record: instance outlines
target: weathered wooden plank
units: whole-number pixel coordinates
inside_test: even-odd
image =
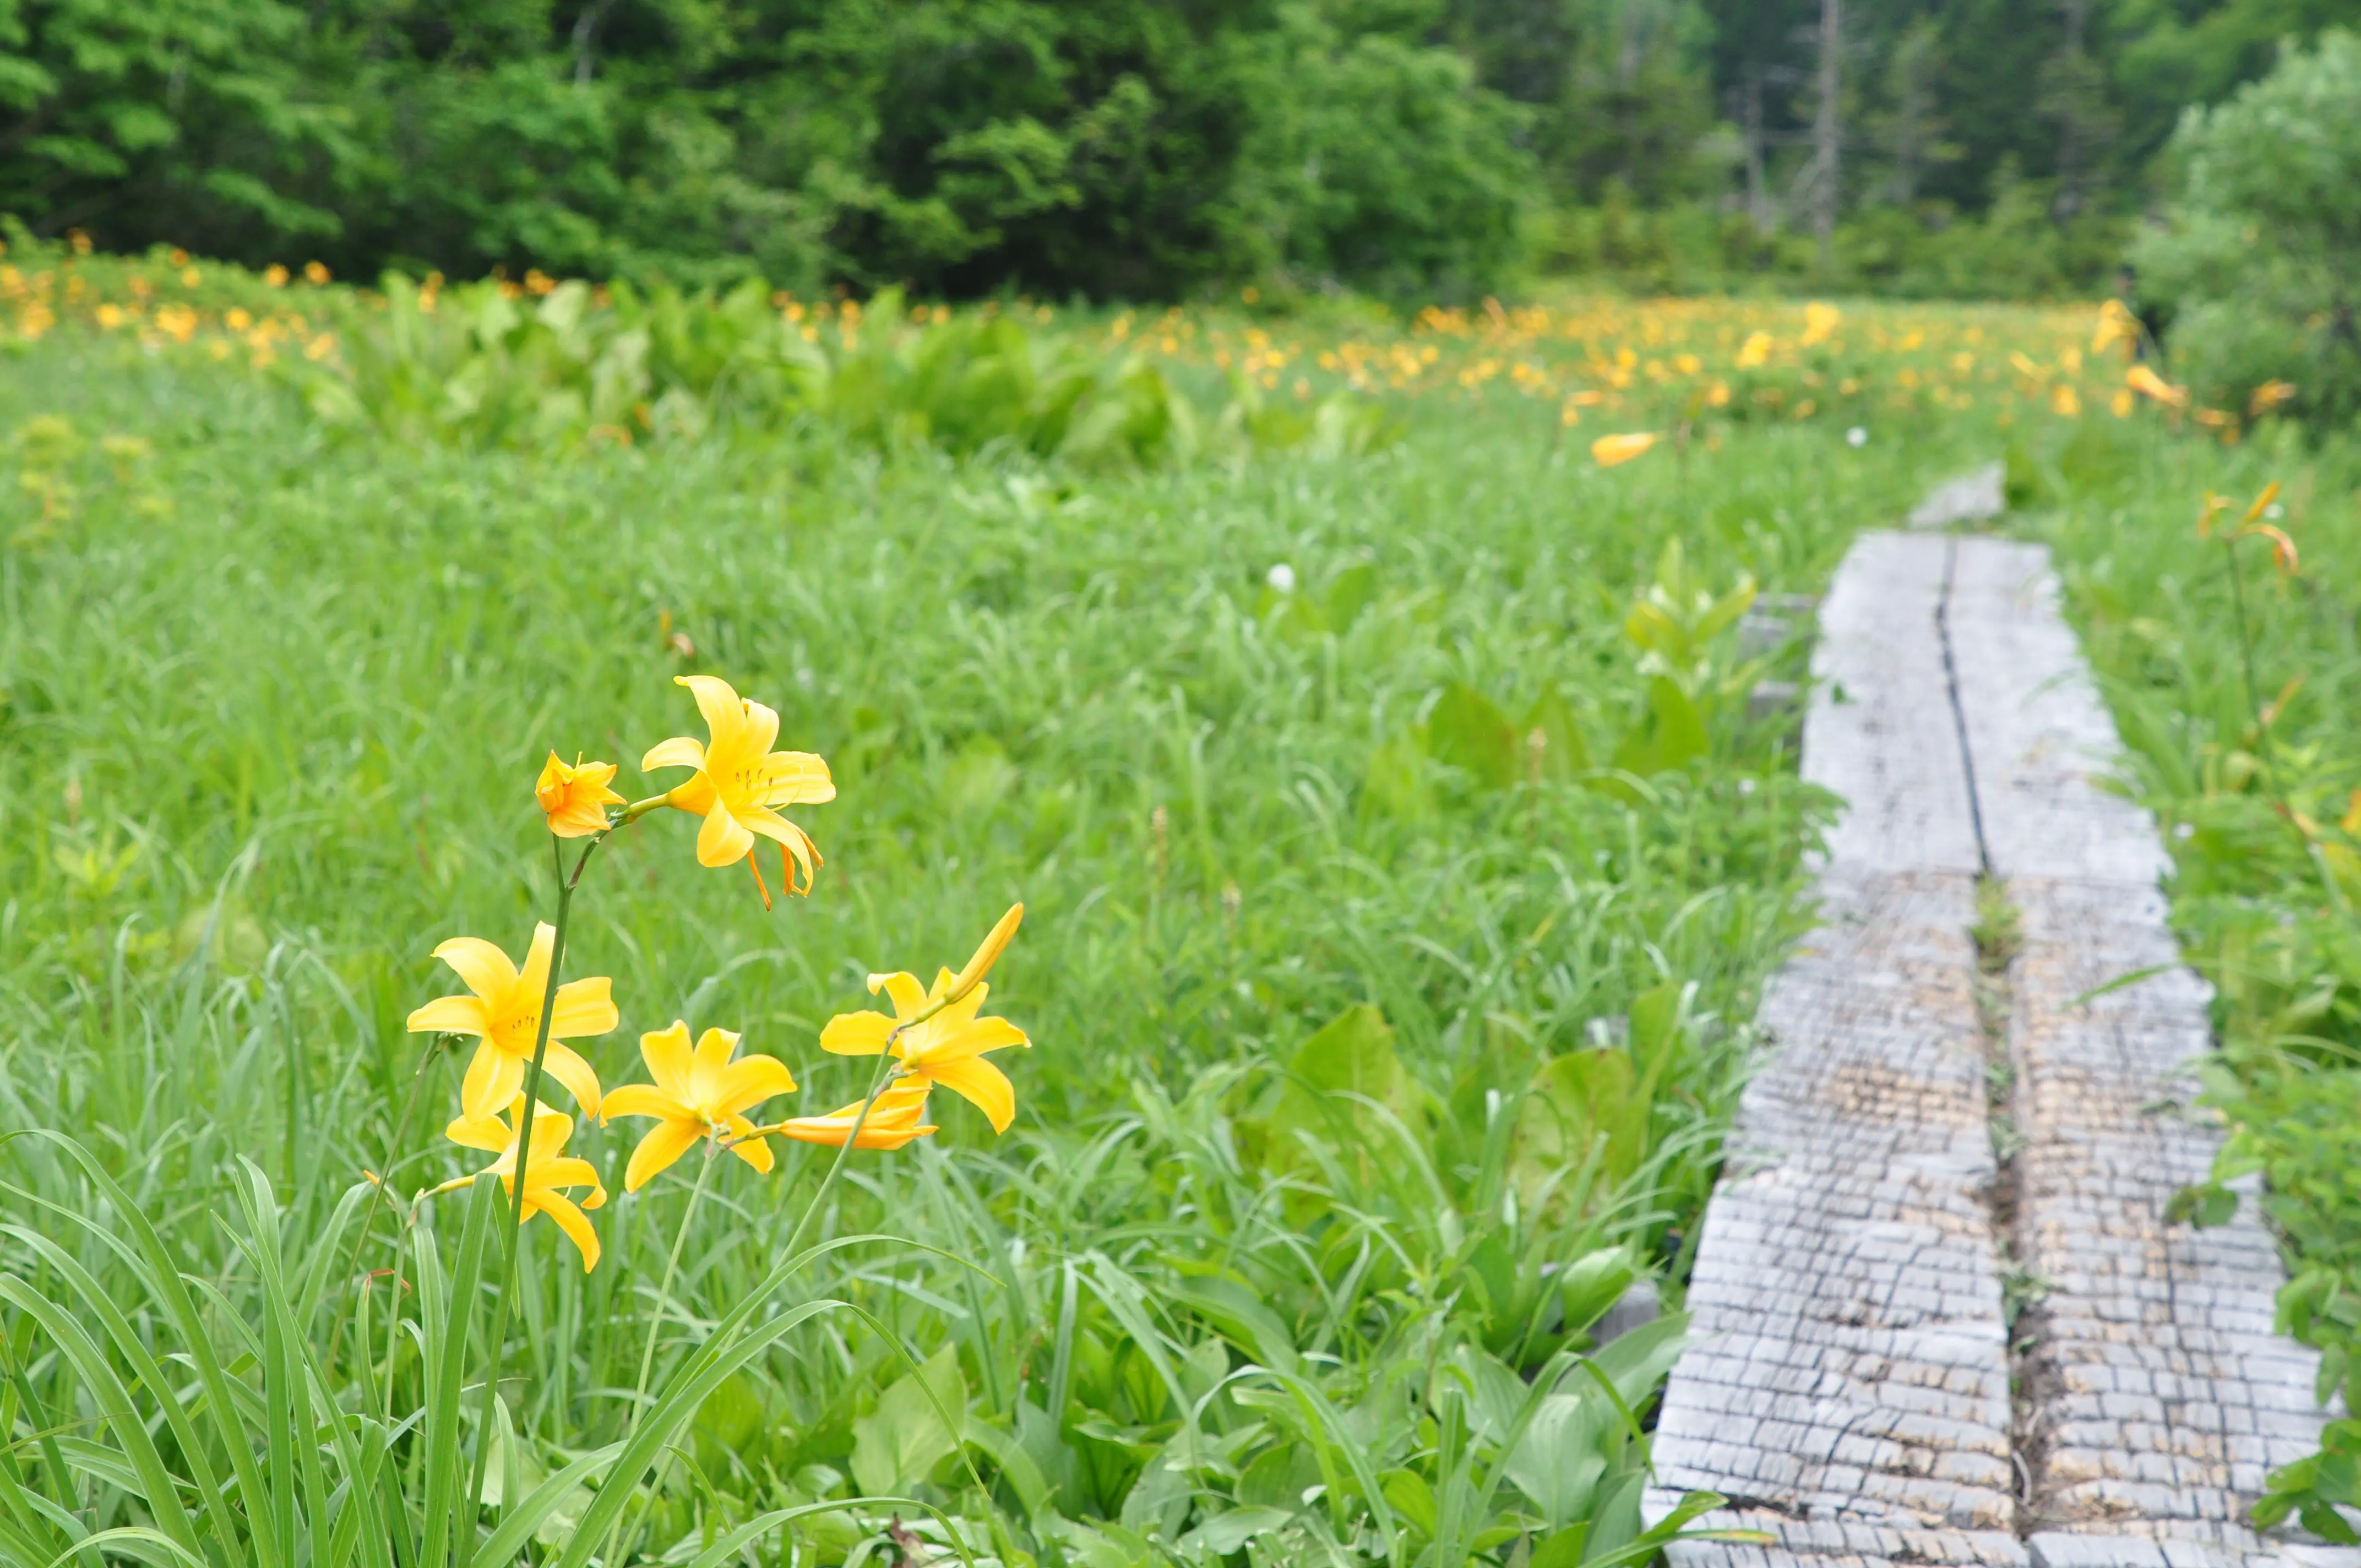
[[[1815,685],[1806,720],[1802,774],[1843,797],[1849,806],[1828,840],[1829,861],[1866,871],[1949,871],[1973,874],[1981,864],[1962,759],[1937,627],[1951,541],[1942,536],[1874,532],[1862,534],[1839,570],[1820,608],[1820,633],[1812,657]]]
[[[1846,797],[1819,879],[1821,926],[1768,989],[1760,1018],[1776,1050],[1742,1101],[1728,1175],[1708,1206],[1686,1304],[1709,1342],[1676,1367],[1657,1424],[1655,1460],[1664,1487],[1722,1491],[1736,1506],[1708,1522],[1771,1530],[1778,1547],[1684,1546],[1682,1563],[2026,1563],[2014,1533],[2007,1372],[1998,1271],[1984,1198],[1993,1179],[1970,927],[1978,851],[1938,625],[1949,543],[1880,533],[1861,540],[1823,600],[1805,741],[1804,775]]]
[[[2044,547],[1995,539],[1958,538],[1949,624],[1987,854],[1993,874],[2099,882],[2152,890],[2171,866],[2146,810],[2103,785],[2120,759],[2120,741],[2073,633],[2059,613],[2059,588]]]
[[[1767,1530],[1773,1545],[1686,1544],[1670,1554],[1681,1564],[2001,1563],[2059,1568],[2361,1565],[2361,1552],[2257,1536],[2240,1521],[2267,1469],[2304,1453],[2323,1420],[2310,1400],[2312,1356],[2270,1333],[2277,1254],[2252,1216],[2204,1233],[2162,1223],[2170,1193],[2206,1172],[2218,1134],[2190,1108],[2189,1061],[2209,1046],[2205,987],[2180,964],[2157,881],[2169,863],[2147,814],[2104,786],[2117,739],[2059,606],[2045,551],[2002,541],[1863,534],[1824,602],[1803,771],[1848,799],[1821,874],[1823,927],[1768,990],[1762,1017],[1778,1049],[1744,1100],[1725,1180],[1708,1207],[1688,1305],[1711,1343],[1675,1368],[1658,1424],[1656,1510],[1681,1489],[1718,1489],[1734,1505],[1706,1522]],[[2015,1244],[2048,1293],[2019,1323],[2030,1408],[2012,1431],[1981,1034],[1971,991],[1974,872],[1984,862],[2006,880],[2022,917],[2008,1043],[2019,1127]],[[2137,985],[2090,998],[2103,982],[2148,966],[2159,972]]]
[[[2017,1245],[2043,1295],[2019,1324],[2033,1408],[2021,1441],[2033,1481],[2026,1521],[2050,1563],[2121,1561],[2122,1541],[2139,1539],[2268,1562],[2289,1548],[2259,1538],[2243,1521],[2268,1471],[2313,1447],[2323,1418],[2312,1400],[2313,1354],[2271,1334],[2273,1295],[2282,1277],[2275,1248],[2251,1212],[2207,1232],[2164,1222],[2172,1193],[2207,1175],[2220,1133],[2194,1106],[2191,1065],[2211,1047],[2207,987],[2181,964],[2158,879],[2170,863],[2149,815],[2103,784],[2120,754],[2117,735],[2059,607],[2059,587],[2042,548],[1994,540],[1960,540],[1949,616],[1962,711],[1990,861],[2019,911],[2022,946],[2012,968],[2011,1053],[2019,1132]],[[2093,998],[2092,991],[2143,969],[2159,971],[2136,985]],[[2097,1556],[2075,1555],[2074,1536],[2091,1536]]]

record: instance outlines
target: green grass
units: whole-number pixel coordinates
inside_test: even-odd
[[[60,1131],[0,1152],[0,1558],[349,1563],[583,1560],[622,1504],[622,1560],[837,1562],[874,1556],[891,1514],[1002,1561],[1500,1561],[1538,1545],[1553,1564],[1636,1557],[1644,1407],[1678,1344],[1679,1319],[1576,1365],[1628,1272],[1679,1274],[1746,1063],[1756,990],[1805,924],[1803,856],[1828,804],[1795,780],[1792,728],[1701,687],[1708,753],[1640,781],[1493,763],[1492,729],[1555,697],[1598,762],[1649,720],[1650,682],[1623,621],[1675,539],[1697,582],[1815,592],[1850,539],[1991,444],[1982,424],[1900,422],[1859,451],[1819,423],[1732,426],[1719,449],[1595,470],[1543,404],[1426,398],[1400,444],[1362,457],[1234,453],[1154,470],[1071,466],[994,444],[956,461],[918,440],[854,445],[821,423],[548,457],[331,434],[262,378],[66,327],[0,364],[0,419],[28,479],[0,585],[0,1127]],[[796,813],[829,858],[812,896],[764,913],[745,873],[697,867],[691,821],[664,813],[616,836],[588,874],[566,972],[613,976],[623,1027],[582,1047],[609,1085],[642,1077],[631,1040],[676,1018],[732,1028],[797,1072],[799,1113],[856,1098],[867,1080],[814,1043],[873,970],[957,964],[1007,902],[1028,905],[991,1002],[1031,1032],[1007,1135],[944,1094],[934,1141],[852,1161],[819,1220],[821,1236],[889,1235],[781,1271],[827,1155],[793,1145],[767,1179],[724,1161],[685,1243],[640,1450],[516,1502],[531,1483],[616,1442],[697,1157],[633,1197],[620,1192],[630,1123],[573,1135],[614,1187],[597,1272],[533,1223],[499,1395],[518,1436],[497,1467],[510,1533],[485,1547],[455,1512],[474,1424],[492,1265],[466,1256],[467,1197],[434,1199],[407,1231],[377,1208],[364,1167],[404,1195],[479,1163],[440,1138],[465,1058],[426,1058],[404,1015],[453,986],[429,949],[463,933],[519,951],[553,895],[532,780],[551,748],[631,763],[658,739],[701,730],[676,673],[717,673],[783,713],[782,742],[829,757],[840,799]]]
[[[2019,455],[2019,478],[2037,491],[2025,526],[2058,548],[2070,604],[2130,751],[2128,781],[2136,796],[2156,812],[2174,854],[2173,914],[2191,961],[2213,985],[2218,1051],[2202,1065],[2208,1100],[2231,1128],[2213,1183],[2181,1195],[2180,1213],[2200,1223],[2227,1218],[2236,1201],[2222,1180],[2261,1172],[2264,1212],[2288,1252],[2291,1278],[2279,1296],[2279,1327],[2324,1350],[2319,1393],[2361,1404],[2355,1354],[2361,1341],[2361,814],[2354,811],[2361,771],[2354,718],[2361,681],[2354,585],[2361,569],[2360,454],[2347,439],[2308,449],[2287,433],[2242,446],[2096,426]],[[2350,1464],[2304,1462],[2274,1476],[2266,1522],[2299,1508],[2307,1526],[2332,1539],[2350,1539],[2350,1528],[2319,1505],[2356,1503]],[[2300,576],[2277,573],[2267,541],[2200,540],[2195,522],[2209,489],[2232,498],[2231,524],[2272,479],[2281,482],[2276,519],[2301,550]],[[2332,1425],[2331,1448],[2353,1449],[2361,1427]]]

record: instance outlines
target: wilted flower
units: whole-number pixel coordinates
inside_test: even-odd
[[[895,1149],[939,1129],[923,1121],[929,1085],[922,1081],[901,1079],[877,1097],[865,1120],[861,1116],[863,1102],[856,1101],[823,1115],[792,1118],[760,1130],[807,1143],[841,1148],[850,1138],[856,1148]],[[852,1135],[856,1121],[861,1128],[857,1138]]]
[[[566,764],[553,750],[537,782],[536,799],[546,817],[550,832],[560,838],[586,837],[604,831],[609,825],[605,806],[624,804],[624,797],[607,787],[617,773],[615,764],[605,762]]]

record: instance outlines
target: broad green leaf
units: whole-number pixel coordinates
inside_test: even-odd
[[[953,1344],[945,1344],[917,1371],[904,1375],[880,1395],[875,1411],[852,1422],[854,1447],[850,1464],[855,1481],[865,1492],[906,1493],[959,1450],[959,1436],[945,1422],[938,1405],[957,1413],[966,1409],[967,1393]]]

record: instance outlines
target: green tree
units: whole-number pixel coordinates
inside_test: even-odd
[[[147,227],[169,223],[187,243],[219,250],[239,228],[269,230],[294,238],[335,235],[341,226],[333,210],[298,195],[308,171],[347,165],[357,151],[348,135],[349,113],[331,96],[315,96],[297,61],[307,25],[303,11],[277,0],[5,0],[0,7],[0,205],[32,221],[44,233],[88,225]]]
[[[2199,400],[2214,407],[2239,408],[2268,380],[2293,381],[2297,410],[2317,422],[2346,422],[2361,411],[2361,36],[2331,29],[2312,50],[2289,49],[2270,74],[2215,107],[2187,111],[2169,149],[2185,171],[2169,226],[2145,238],[2136,250],[2148,286],[2173,302],[2175,323],[2169,342],[2176,371],[2188,377]]]

